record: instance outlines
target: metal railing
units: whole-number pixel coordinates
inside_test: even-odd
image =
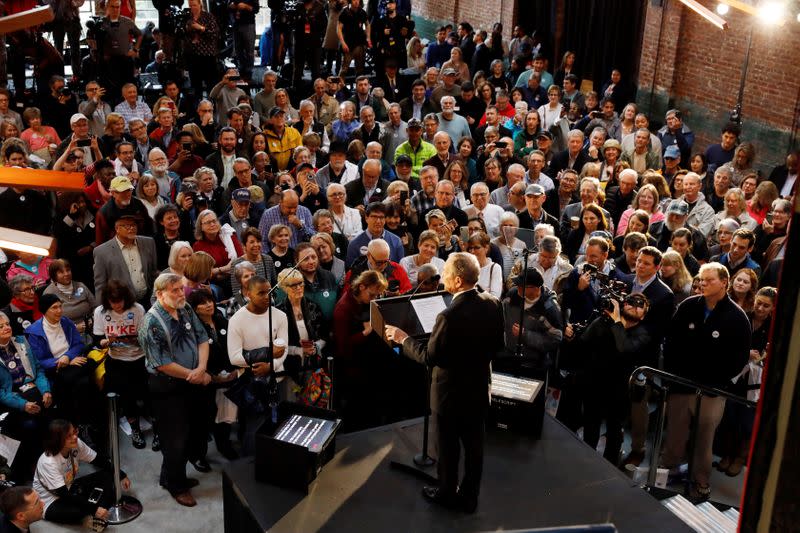
[[[683,386],[694,390],[696,397],[695,414],[692,421],[689,444],[688,478],[684,493],[689,494],[694,466],[694,451],[702,397],[706,395],[717,396],[744,405],[749,408],[755,408],[757,404],[733,393],[714,387],[707,386],[675,374],[647,366],[641,366],[634,370],[629,379],[629,388],[633,388],[640,374],[645,376],[654,385],[661,389],[662,395],[658,413],[658,419],[655,436],[651,453],[651,465],[648,472],[647,486],[654,486],[657,473],[666,415],[667,398],[669,391],[669,383]],[[657,385],[651,380],[655,377],[662,379],[662,385]]]

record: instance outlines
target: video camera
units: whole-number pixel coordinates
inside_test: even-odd
[[[182,36],[185,34],[187,25],[191,19],[191,11],[187,8],[183,8],[173,5],[169,5],[166,10],[166,18],[169,24],[174,30],[176,36]]]
[[[592,281],[597,281],[599,285],[599,297],[598,308],[600,311],[613,310],[613,306],[612,301],[617,301],[621,307],[624,303],[628,295],[626,282],[611,279],[608,275],[599,271],[598,267],[588,263],[584,263],[583,268],[583,273],[589,273]]]
[[[86,35],[87,39],[93,40],[97,42],[102,41],[102,40],[106,33],[106,29],[103,24],[104,16],[90,16],[86,23],[87,30]]]

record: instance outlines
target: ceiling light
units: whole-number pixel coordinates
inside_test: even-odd
[[[722,16],[726,15],[729,11],[730,8],[728,4],[723,3],[719,3],[716,8],[717,15],[718,14]]]

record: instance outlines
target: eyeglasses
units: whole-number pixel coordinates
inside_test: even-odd
[[[369,255],[370,259],[378,266],[383,266],[389,263],[390,259],[379,260],[370,254]]]
[[[334,192],[327,195],[330,197],[338,198],[339,197],[344,197],[346,193],[342,192]]]
[[[136,229],[137,225],[134,223],[118,223],[115,225],[119,228],[122,228],[130,230],[131,229]]]
[[[29,287],[21,288],[18,291],[19,293],[23,293],[34,292],[34,288],[31,286],[27,286]]]
[[[287,284],[287,287],[292,289],[296,289],[304,286],[304,282],[302,281],[294,283],[290,284]]]
[[[213,225],[217,225],[218,223],[219,222],[215,219],[211,219],[203,221],[201,225],[204,226]]]
[[[467,251],[470,252],[480,250],[484,248],[481,246],[477,246],[477,245],[475,246],[469,246],[467,247]]]

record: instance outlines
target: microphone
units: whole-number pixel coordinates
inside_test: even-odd
[[[429,282],[436,283],[438,288],[438,283],[441,278],[441,274],[437,274],[427,279],[426,282],[431,281]],[[412,292],[409,294],[408,298],[409,302],[411,298],[418,293],[423,284],[419,283],[416,288],[414,288]]]

